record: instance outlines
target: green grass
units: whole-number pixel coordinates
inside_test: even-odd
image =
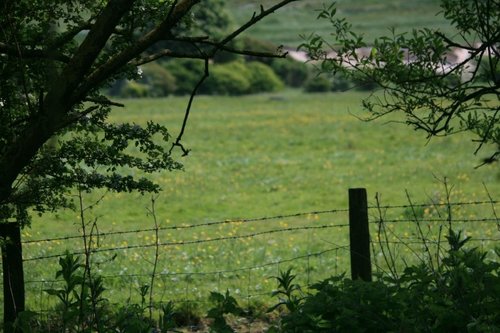
[[[375,38],[390,34],[390,28],[395,28],[397,32],[410,31],[414,28],[418,29],[425,28],[435,28],[445,32],[453,32],[452,28],[440,13],[439,1],[433,0],[408,1],[396,0],[377,1],[373,0],[353,0],[351,1],[337,1],[337,16],[346,18],[352,24],[355,32],[364,34],[367,41],[371,42]],[[333,31],[331,24],[325,19],[317,20],[318,10],[322,9],[324,4],[328,6],[333,1],[321,0],[305,0],[289,4],[250,29],[246,34],[257,38],[270,41],[278,45],[284,45],[290,47],[296,47],[303,42],[301,35],[307,36],[313,33],[317,33],[327,36]],[[279,1],[273,0],[252,0],[250,1],[228,1],[229,7],[238,24],[244,23],[251,17],[253,12],[259,12],[259,5],[262,4],[267,8]]]
[[[184,171],[153,175],[164,189],[156,201],[156,215],[161,226],[167,226],[290,214],[320,210],[343,209],[347,208],[347,189],[354,187],[365,187],[368,191],[370,205],[375,205],[375,192],[382,193],[382,204],[397,205],[406,204],[405,188],[411,193],[413,202],[428,202],[432,199],[443,200],[443,186],[436,179],[446,177],[454,187],[452,201],[488,200],[483,187],[483,181],[494,198],[500,198],[498,165],[475,168],[479,161],[472,153],[475,146],[466,134],[427,141],[423,135],[387,118],[376,122],[362,122],[354,116],[363,114],[359,103],[364,94],[353,92],[334,94],[304,94],[297,91],[286,91],[281,93],[238,97],[197,97],[182,143],[192,151],[187,157],[178,157],[184,164]],[[252,270],[215,274],[190,274],[250,267],[316,252],[348,243],[347,227],[260,235],[256,237],[180,246],[162,246],[158,271],[179,273],[157,279],[155,300],[194,298],[207,298],[209,290],[230,288],[235,295],[260,294],[276,286],[270,277],[293,264],[303,283],[348,270],[349,256],[343,249],[320,256]],[[132,248],[124,251],[95,254],[98,269],[104,276],[117,275],[121,277],[107,279],[108,297],[115,301],[137,296],[138,285],[149,283],[147,275],[152,271],[153,248]],[[209,227],[161,231],[160,242],[190,241],[247,234],[282,228],[348,223],[346,213],[302,215],[303,216],[248,223],[231,223]],[[149,195],[108,193],[97,207],[86,212],[87,221],[97,221],[100,234],[105,232],[153,228],[153,218],[146,213],[151,201]],[[174,136],[178,133],[187,100],[181,96],[163,99],[125,100],[126,108],[113,110],[112,120],[143,123],[150,119],[168,126]],[[32,228],[23,232],[24,240],[78,234],[80,230],[78,212],[63,211],[34,218]],[[72,239],[48,243],[39,242],[24,245],[24,258],[48,255],[81,248],[81,241]],[[100,248],[149,244],[153,243],[153,232],[99,237]],[[26,262],[26,280],[53,280],[57,265],[57,259]],[[50,284],[28,283],[29,304],[37,309],[47,307],[47,297],[38,298]],[[463,224],[469,235],[481,238],[498,236],[495,224]],[[455,217],[464,218],[493,216],[488,205],[457,212]],[[392,225],[401,237],[415,238],[415,227]],[[388,218],[402,218],[409,210],[396,209],[387,212]],[[84,195],[85,204],[89,205],[101,196],[97,193]],[[269,298],[259,296],[260,301],[269,302]],[[147,274],[139,277],[126,274]]]

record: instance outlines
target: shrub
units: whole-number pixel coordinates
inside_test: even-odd
[[[331,88],[332,91],[337,92],[342,92],[346,91],[350,89],[354,86],[354,84],[351,80],[340,73],[339,73],[333,77],[333,82]]]
[[[234,61],[236,61],[240,59],[240,55],[222,50],[218,52],[217,52],[212,60],[216,63],[226,63]],[[231,48],[234,49],[242,49],[242,42],[238,40],[231,40],[226,46]]]
[[[307,92],[324,92],[331,91],[332,87],[332,83],[330,79],[329,79],[324,76],[316,76],[311,78],[305,83],[304,90]]]
[[[252,93],[276,91],[283,88],[284,84],[277,76],[270,67],[262,63],[256,62],[251,62],[235,61],[230,63],[220,64],[215,64],[211,66],[210,75],[204,84],[200,89],[201,93],[215,95],[240,95]]]
[[[169,61],[162,63],[162,66],[175,77],[176,86],[175,93],[177,95],[183,95],[190,94],[203,75],[204,73],[204,65],[203,61],[188,59],[177,59],[174,61]]]
[[[242,45],[241,45],[243,49],[253,51],[265,52],[270,53],[274,53],[278,50],[279,46],[273,43],[266,41],[250,37],[246,37],[241,40]],[[246,56],[247,60],[252,61],[257,61],[269,64],[274,60],[273,58]]]
[[[119,92],[119,96],[123,98],[136,98],[147,97],[148,93],[148,86],[144,84],[135,81],[125,80]]]
[[[247,65],[247,72],[249,73],[250,81],[250,91],[248,91],[252,93],[265,92],[270,92],[277,91],[283,88],[285,86],[281,80],[269,66],[259,62],[248,62]]]
[[[128,80],[123,79],[118,81],[108,89],[108,93],[112,96],[118,96],[124,98],[158,97],[163,97],[172,94],[176,91],[176,78],[166,69],[157,63],[148,63],[140,68],[142,75]]]
[[[142,78],[138,82],[147,86],[148,87],[147,92],[147,97],[163,97],[172,94],[176,91],[176,78],[166,69],[157,63],[148,63],[142,67]]]
[[[354,88],[359,91],[372,91],[378,88],[378,84],[375,81],[368,79],[364,80],[357,80],[353,81]]]
[[[308,66],[304,63],[286,58],[288,59],[273,59],[270,65],[273,70],[281,79],[287,86],[295,87],[299,87],[303,86],[307,79],[309,75],[309,71]]]
[[[211,67],[210,75],[203,85],[200,90],[201,93],[223,95],[240,95],[249,93],[251,88],[250,75],[248,70],[244,63],[240,62],[232,62],[230,63],[217,65],[217,63]]]

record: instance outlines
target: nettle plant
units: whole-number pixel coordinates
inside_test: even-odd
[[[397,278],[382,275],[377,281],[369,282],[347,279],[342,276],[329,278],[311,286],[313,292],[302,296],[299,292],[300,288],[289,283],[294,278],[290,271],[282,273],[278,279],[280,292],[275,294],[287,296],[276,305],[286,307],[287,311],[279,323],[272,328],[270,332],[497,332],[500,328],[500,262],[500,248],[495,251],[495,258],[488,259],[486,253],[474,248],[467,247],[470,238],[463,238],[462,234],[450,228],[447,238],[448,246],[446,254],[437,268],[425,262],[405,268]]]

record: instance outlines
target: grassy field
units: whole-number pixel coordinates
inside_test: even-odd
[[[184,163],[184,171],[153,175],[164,189],[156,201],[156,218],[162,227],[202,224],[213,221],[237,221],[196,228],[163,230],[160,234],[160,243],[178,243],[160,245],[160,259],[157,272],[165,274],[156,279],[155,300],[206,298],[210,290],[230,288],[237,295],[258,295],[250,299],[269,302],[266,296],[275,285],[270,277],[290,265],[296,267],[304,284],[326,276],[348,270],[349,258],[345,248],[287,263],[256,267],[347,245],[347,228],[303,229],[242,237],[271,230],[347,224],[347,213],[303,214],[293,217],[241,223],[240,220],[347,208],[347,189],[354,187],[367,187],[370,205],[375,205],[375,192],[382,194],[382,205],[407,205],[405,189],[411,193],[413,202],[443,201],[443,186],[437,179],[447,178],[453,188],[452,201],[480,201],[488,199],[483,182],[496,200],[500,197],[498,164],[475,169],[479,158],[472,155],[475,146],[466,135],[426,141],[422,134],[387,119],[375,122],[362,122],[355,117],[363,115],[360,105],[363,94],[355,92],[332,94],[304,94],[298,91],[285,91],[280,93],[238,97],[199,97],[195,100],[183,143],[192,152],[186,157],[177,157]],[[137,289],[141,284],[148,284],[154,256],[154,232],[143,232],[99,236],[99,248],[123,248],[119,251],[95,253],[96,269],[107,278],[108,296],[117,301],[138,296]],[[97,221],[99,233],[153,228],[153,218],[148,212],[150,196],[108,193],[94,209],[86,211],[87,221]],[[174,135],[179,131],[187,98],[171,97],[163,99],[125,100],[126,108],[113,110],[112,121],[144,123],[148,118],[168,126]],[[79,234],[81,230],[78,212],[63,211],[35,218],[32,227],[23,232],[24,241]],[[54,276],[58,258],[26,261],[26,280],[39,282],[28,283],[29,304],[37,309],[47,307],[47,297],[39,297],[50,286]],[[24,246],[24,259],[62,253],[65,249],[79,251],[82,240],[70,238],[48,242],[32,242]],[[495,224],[464,224],[469,235],[480,238],[498,236]],[[493,214],[489,205],[458,213],[458,218],[489,217]],[[395,225],[395,231],[404,237],[414,237],[414,225]],[[89,205],[101,197],[100,193],[84,195],[85,204]],[[387,215],[398,218],[406,215],[404,209],[393,209]],[[220,237],[231,238],[214,242],[204,241]]]
[[[410,31],[414,28],[418,29],[425,28],[437,28],[445,32],[449,32],[453,30],[440,12],[439,1],[433,0],[406,1],[400,0],[387,0],[383,1],[367,0],[353,0],[351,1],[336,1],[337,13],[339,17],[344,17],[353,24],[353,30],[364,35],[368,42],[373,41],[374,38],[390,34],[389,28],[395,28],[397,32]],[[332,32],[331,24],[326,20],[317,20],[318,10],[323,9],[323,4],[329,5],[334,1],[322,0],[303,0],[291,4],[281,9],[277,13],[266,18],[263,23],[257,25],[246,33],[250,36],[270,41],[279,45],[284,45],[290,47],[296,47],[303,42],[299,35],[309,35],[313,33],[317,33],[327,36]],[[267,8],[279,1],[265,0],[237,1],[228,1],[229,7],[238,24],[246,22],[252,15],[254,11],[258,12],[261,3]]]

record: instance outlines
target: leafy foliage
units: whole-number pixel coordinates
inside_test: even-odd
[[[327,92],[332,90],[332,84],[331,80],[324,76],[314,76],[316,77],[311,77],[306,83],[303,89],[307,92]]]
[[[287,296],[288,301],[280,301],[277,306],[286,305],[287,311],[280,323],[272,329],[276,332],[494,332],[500,329],[500,316],[497,310],[500,305],[500,265],[498,261],[500,251],[497,251],[497,261],[488,260],[486,254],[476,248],[466,249],[468,238],[462,238],[461,233],[450,229],[448,237],[449,249],[438,270],[434,269],[424,262],[419,265],[407,267],[398,279],[383,277],[375,282],[354,281],[341,277],[331,277],[313,285],[314,292],[302,297],[297,297],[298,288],[290,288],[290,277],[290,270],[282,274],[278,280],[280,288],[279,293]]]
[[[306,81],[309,75],[309,70],[308,66],[304,63],[290,59],[284,60],[286,61],[281,60],[281,61],[274,60],[270,62],[270,65],[273,70],[281,79],[287,86],[296,87],[301,87]]]
[[[69,330],[70,331],[85,327],[95,327],[102,330],[104,324],[102,319],[106,314],[107,301],[103,296],[104,289],[102,278],[98,276],[89,277],[85,273],[79,257],[75,257],[69,253],[59,259],[60,270],[56,272],[56,278],[63,278],[64,284],[62,288],[56,289],[46,289],[45,292],[58,298],[60,302],[60,330],[63,331]]]
[[[117,81],[125,82],[124,93],[130,96],[164,96],[174,92],[190,93],[204,76],[205,70],[195,73],[186,70],[178,76],[157,64],[144,65],[163,57],[174,59],[203,59],[202,65],[221,51],[238,54],[245,53],[226,46],[246,29],[292,0],[279,1],[275,7],[256,14],[246,25],[231,33],[231,20],[224,8],[224,0],[212,0],[203,5],[198,5],[199,0],[163,1],[114,0],[110,1],[78,0],[63,2],[52,0],[35,2],[22,0],[2,4],[0,51],[0,171],[0,220],[14,218],[24,223],[29,223],[27,208],[33,206],[37,212],[71,206],[71,201],[63,195],[71,188],[77,186],[89,191],[96,188],[107,188],[114,191],[157,191],[158,187],[141,175],[164,170],[178,170],[181,166],[171,158],[172,147],[181,147],[179,138],[173,143],[165,127],[150,123],[142,129],[136,124],[110,125],[108,118],[111,106],[121,106],[107,99],[102,93]],[[189,84],[183,85],[184,78]]]
[[[494,161],[500,153],[500,131],[498,118],[499,114],[500,83],[498,79],[500,22],[500,8],[497,1],[491,0],[481,1],[443,0],[441,4],[445,18],[454,25],[458,33],[451,37],[440,32],[424,28],[407,33],[399,33],[393,30],[391,35],[377,38],[371,46],[365,42],[362,35],[353,32],[352,25],[343,18],[338,17],[335,3],[323,9],[317,18],[331,22],[333,40],[328,40],[318,35],[312,35],[301,47],[306,49],[313,59],[321,62],[321,72],[340,73],[355,80],[378,86],[383,90],[384,94],[373,94],[363,101],[363,106],[371,113],[370,120],[394,112],[405,114],[407,124],[418,130],[425,131],[429,137],[454,134],[465,131],[473,133],[477,142],[476,154],[484,145],[492,147],[493,153],[483,162],[488,163]]]
[[[235,331],[228,325],[224,316],[226,314],[230,314],[239,315],[243,313],[243,310],[239,306],[235,298],[231,296],[228,289],[224,295],[220,293],[216,292],[211,292],[209,299],[214,305],[207,313],[207,318],[214,320],[210,325],[210,332],[221,333],[231,333]]]

